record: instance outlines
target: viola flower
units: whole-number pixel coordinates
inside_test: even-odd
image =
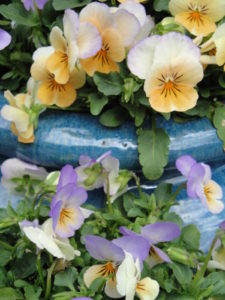
[[[63,84],[58,83],[55,79],[54,74],[48,71],[47,64],[48,59],[54,52],[54,47],[43,47],[38,49],[34,52],[33,57],[34,62],[31,67],[31,74],[33,79],[39,82],[39,87],[37,93],[39,99],[41,103],[48,106],[56,104],[58,107],[64,108],[70,106],[76,99],[76,90],[82,87],[85,83],[85,74],[83,70],[75,68],[71,74],[67,83]]]
[[[224,204],[221,200],[223,196],[223,193],[221,188],[216,182],[211,179],[211,171],[209,166],[203,163],[197,163],[192,157],[188,155],[184,155],[177,159],[176,164],[177,169],[187,178],[187,193],[190,198],[199,198],[204,206],[212,213],[216,214],[221,212],[224,208]]]
[[[215,32],[209,40],[202,45],[201,46],[201,53],[205,53],[208,52],[208,55],[202,55],[201,59],[202,63],[207,64],[216,64],[219,66],[223,66],[225,63],[225,23],[221,24],[223,25],[218,26]]]
[[[174,223],[170,222],[155,222],[157,223],[147,225],[142,228],[141,231],[141,235],[134,232],[124,227],[120,227],[120,232],[125,236],[138,236],[143,238],[148,242],[149,246],[149,254],[146,260],[151,267],[164,262],[171,262],[170,258],[168,257],[166,253],[156,246],[157,243],[162,242],[168,242],[174,240],[174,239],[179,237],[181,232],[180,231],[179,227]]]
[[[67,260],[68,261],[73,260],[76,256],[80,256],[80,252],[74,249],[70,244],[69,239],[63,239],[57,236],[54,232],[52,228],[52,219],[47,219],[40,227],[37,222],[29,223],[31,222],[23,222],[19,223],[21,229],[28,239],[32,241],[40,250],[45,249],[51,254],[55,257]]]
[[[84,281],[85,285],[89,288],[94,280],[101,277],[107,279],[105,287],[105,292],[107,296],[114,298],[120,298],[121,296],[117,290],[116,274],[119,264],[123,261],[124,257],[124,253],[122,249],[113,243],[103,238],[97,236],[91,235],[85,236],[85,245],[87,250],[91,256],[97,260],[103,261],[105,263],[97,265],[94,265],[88,268],[84,275]]]
[[[225,271],[225,249],[222,243],[221,244],[221,240],[219,240],[217,241],[212,253],[212,260],[209,261],[208,266],[209,269],[219,269]]]
[[[4,30],[0,28],[0,51],[7,47],[11,42],[11,38],[12,39],[10,34]]]
[[[77,175],[72,166],[66,165],[61,171],[56,193],[51,203],[50,216],[53,220],[53,228],[56,234],[62,238],[69,237],[73,236],[75,231],[81,227],[84,221],[85,217],[84,213],[80,207],[87,199],[87,192],[82,188],[76,186],[77,180]]]
[[[28,111],[31,107],[33,101],[30,94],[28,94],[22,93],[15,96],[9,91],[4,92],[4,97],[8,100],[9,104],[10,105],[4,105],[2,109],[1,110],[1,116],[8,121],[12,122],[11,127],[11,132],[17,136],[18,136],[18,141],[22,143],[31,143],[35,140],[34,133],[34,127],[33,123],[30,123],[30,117]]]
[[[32,10],[34,11],[35,9],[35,5],[36,5],[38,9],[42,10],[47,2],[49,0],[21,0],[24,5],[24,6],[27,11]]]
[[[200,49],[195,45],[191,39],[179,33],[172,32],[161,36],[153,36],[145,39],[135,45],[130,51],[128,55],[128,66],[131,72],[140,78],[145,80],[144,88],[146,95],[149,99],[150,104],[152,108],[159,112],[166,113],[174,111],[185,111],[194,107],[196,104],[198,98],[198,94],[194,87],[203,79],[203,68],[200,62]],[[187,63],[183,63],[185,60]]]
[[[51,45],[52,45],[54,49],[54,53],[50,55],[47,61],[47,68],[50,73],[54,74],[55,81],[61,84],[65,84],[68,82],[70,75],[74,70],[75,66],[79,59],[86,59],[96,54],[100,49],[102,45],[102,41],[101,36],[98,31],[96,27],[89,23],[85,22],[80,23],[79,17],[77,13],[70,9],[66,9],[63,19],[64,35],[60,28],[56,26],[52,29],[50,36]]]
[[[140,299],[152,300],[156,299],[159,293],[159,285],[157,281],[153,280],[149,277],[146,277],[141,280],[141,272],[138,258],[134,263],[134,259],[130,253],[125,252],[125,259],[119,267],[116,276],[117,285],[117,289],[120,295],[126,297],[126,299],[133,300],[136,294]]]
[[[121,10],[120,12],[112,13],[107,5],[102,3],[94,2],[89,4],[81,10],[80,15],[80,22],[88,22],[93,25],[97,28],[101,36],[102,40],[102,46],[100,50],[93,56],[87,59],[80,59],[81,64],[88,75],[93,76],[94,72],[98,71],[102,73],[119,72],[119,68],[118,63],[123,61],[125,57],[125,47],[128,47],[133,41],[140,29],[140,27],[136,17],[125,10]]]
[[[201,36],[206,36],[215,31],[216,29],[216,22],[223,18],[225,14],[225,2],[222,0],[213,0],[215,1],[203,0],[200,1],[196,0],[171,0],[169,3],[169,9],[172,15],[175,16],[175,21],[180,24],[184,26],[190,33],[196,36],[203,35]]]

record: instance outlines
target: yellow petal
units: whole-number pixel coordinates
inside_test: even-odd
[[[180,24],[184,26],[188,31],[194,35],[199,36],[199,35],[206,36],[216,30],[216,25],[212,18],[207,15],[204,15],[199,12],[184,12],[177,14],[175,17],[175,21]]]
[[[49,72],[54,74],[55,78],[56,81],[61,84],[65,84],[69,79],[69,75],[68,57],[66,53],[65,52],[57,51],[56,51],[48,58],[47,63],[47,68]]]
[[[136,289],[136,292],[138,296],[141,300],[152,300],[156,299],[159,293],[159,286],[158,282],[148,277],[145,278],[138,282]]]
[[[125,49],[123,45],[123,41],[118,31],[112,28],[109,28],[105,30],[102,36],[103,42],[103,46],[105,46],[105,48],[109,48],[108,53],[109,58],[113,61],[116,62],[121,62],[125,57]]]
[[[20,136],[19,135],[18,140],[19,142],[28,144],[29,143],[33,143],[35,139],[34,135],[33,134],[30,138],[26,139]]]
[[[114,278],[108,279],[105,286],[105,294],[110,297],[114,299],[119,298],[121,298],[121,295],[118,293],[116,285],[117,285],[117,282],[115,276]]]
[[[4,96],[8,101],[11,106],[16,106],[16,101],[14,95],[8,90],[4,92]]]
[[[86,75],[83,69],[79,69],[75,68],[74,69],[70,76],[69,83],[71,83],[74,88],[77,89],[82,88],[80,87],[84,86],[86,78]]]
[[[57,92],[56,97],[56,105],[62,108],[65,108],[70,106],[76,99],[77,94],[76,91],[73,86],[69,83],[68,83],[64,85],[64,88],[63,88]]]
[[[64,52],[66,51],[66,48],[67,44],[62,32],[60,28],[56,26],[54,26],[50,34],[50,40],[51,44],[54,48],[56,50]]]

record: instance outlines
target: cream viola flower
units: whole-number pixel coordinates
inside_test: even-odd
[[[59,27],[54,27],[51,32],[50,37],[51,44],[54,49],[54,53],[51,54],[47,61],[47,68],[50,73],[54,74],[56,82],[62,84],[66,84],[68,81],[71,73],[73,73],[75,65],[79,59],[86,59],[96,54],[100,49],[102,45],[102,40],[100,35],[96,27],[87,22],[80,23],[79,17],[77,13],[70,9],[66,9],[63,20],[64,32],[64,37],[63,33]]]
[[[120,295],[125,297],[125,300],[134,300],[135,294],[142,300],[152,300],[156,299],[159,293],[159,285],[157,281],[153,280],[149,277],[143,278],[145,279],[140,280],[141,276],[140,264],[138,258],[135,263],[131,254],[125,251],[125,258],[122,263],[119,267],[117,273],[116,272],[117,289]]]
[[[30,240],[40,249],[45,249],[51,254],[55,257],[60,259],[64,259],[69,261],[74,259],[75,256],[79,256],[80,252],[74,249],[70,244],[68,238],[60,238],[54,233],[53,228],[52,219],[47,219],[40,227],[37,221],[35,224],[30,222],[24,221],[19,224],[22,231],[26,236]]]
[[[225,23],[221,24],[223,25],[218,26],[218,27],[215,32],[209,40],[202,45],[201,46],[201,52],[203,53],[210,52],[208,53],[212,55],[203,55],[201,58],[202,63],[209,64],[216,64],[219,66],[223,66],[225,63]]]
[[[10,91],[6,91],[4,94],[5,98],[9,101],[9,105],[4,105],[1,111],[1,116],[5,119],[11,122],[12,122],[11,127],[12,132],[17,136],[18,136],[18,141],[24,143],[32,143],[34,140],[34,126],[30,121],[30,117],[28,112],[27,112],[30,108],[33,102],[30,94],[21,93],[14,96]]]
[[[47,62],[49,58],[54,52],[54,47],[44,47],[38,49],[34,52],[33,57],[34,62],[31,68],[31,74],[34,80],[39,81],[39,87],[37,93],[39,99],[42,104],[47,105],[56,105],[63,108],[70,106],[76,99],[76,90],[84,85],[85,81],[85,74],[83,70],[75,68],[71,74],[67,83],[63,84],[58,83],[55,79],[54,73],[49,72],[47,66]]]
[[[225,249],[220,240],[218,240],[212,253],[212,260],[209,261],[208,266],[209,269],[219,269],[225,271]]]
[[[102,47],[95,55],[90,58],[80,60],[81,64],[86,72],[91,76],[93,75],[96,70],[102,73],[119,72],[119,68],[118,63],[124,60],[125,56],[125,48],[132,44],[135,37],[138,33],[140,29],[140,26],[136,17],[125,10],[117,11],[116,13],[112,13],[109,7],[102,3],[94,2],[89,4],[81,10],[80,15],[80,22],[88,22],[95,26],[98,30],[101,35],[102,39]]]
[[[202,81],[203,75],[203,68],[200,62],[200,49],[195,45],[191,39],[181,34],[172,32],[162,36],[153,36],[142,41],[132,48],[128,55],[128,66],[132,73],[142,79],[145,79],[144,89],[147,97],[149,97],[149,101],[152,108],[159,112],[166,113],[174,111],[185,111],[194,107],[196,104],[198,97],[198,93],[194,88],[198,82]]]
[[[179,23],[185,27],[189,32],[196,36],[201,35],[206,36],[216,30],[216,22],[223,18],[225,14],[225,1],[223,0],[180,0],[171,0],[169,4],[169,9],[173,16],[175,16],[175,22]]]

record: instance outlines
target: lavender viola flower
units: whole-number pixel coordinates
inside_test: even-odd
[[[225,231],[225,221],[221,222],[223,223],[220,223],[219,227],[221,227],[219,228]]]
[[[142,228],[141,233],[142,234],[138,234],[124,227],[120,227],[120,232],[125,236],[138,236],[143,238],[148,242],[149,246],[149,254],[146,260],[148,264],[152,267],[156,265],[157,264],[165,262],[171,262],[171,261],[167,254],[155,245],[160,242],[168,242],[173,240],[178,237],[179,237],[180,233],[181,233],[179,228],[175,223],[169,222],[155,222],[157,223],[147,225]]]
[[[216,214],[221,212],[224,208],[224,204],[221,200],[223,196],[223,193],[221,188],[216,182],[211,179],[212,175],[211,174],[211,170],[209,165],[202,163],[197,163],[192,157],[188,155],[184,155],[177,159],[176,164],[177,169],[181,172],[181,174],[187,178],[187,193],[190,198],[199,198],[204,206],[212,213]]]
[[[83,223],[86,216],[85,210],[80,207],[87,199],[87,192],[81,187],[77,187],[77,175],[72,166],[68,165],[62,168],[60,175],[56,193],[51,203],[50,216],[53,220],[53,229],[57,235],[63,238],[69,237],[74,235],[75,230],[79,229]]]
[[[24,6],[27,11],[32,10],[34,11],[35,9],[35,3],[36,5],[38,8],[38,9],[42,10],[47,2],[49,0],[21,0],[24,5]]]
[[[10,34],[4,30],[0,28],[0,50],[2,50],[8,46],[11,42],[11,38],[12,39]]]
[[[116,273],[119,265],[123,260],[125,256],[124,251],[119,247],[112,242],[100,237],[92,235],[85,236],[85,245],[87,250],[92,257],[98,260],[103,261],[103,264],[95,265],[91,266],[84,274],[84,281],[85,285],[89,288],[92,282],[97,278],[103,277],[104,278],[108,278],[106,282],[105,288],[105,292],[107,296],[114,298],[119,298],[122,296],[117,292],[116,281]]]

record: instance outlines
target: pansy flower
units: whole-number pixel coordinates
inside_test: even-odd
[[[211,171],[209,166],[203,163],[197,163],[192,157],[188,155],[184,155],[177,159],[176,164],[177,169],[187,178],[187,193],[190,198],[199,198],[204,206],[212,213],[220,213],[224,209],[224,205],[222,201],[223,193],[221,188],[216,182],[211,179]]]
[[[70,244],[69,239],[63,239],[57,236],[53,230],[52,225],[52,219],[48,219],[40,226],[37,221],[32,222],[24,221],[19,223],[21,229],[28,239],[32,241],[36,245],[39,250],[45,249],[51,254],[55,257],[67,260],[69,261],[74,259],[75,257],[80,255],[80,252],[74,249]]]
[[[106,279],[105,292],[107,296],[114,298],[120,298],[121,296],[117,290],[116,274],[119,264],[123,261],[124,257],[124,253],[122,249],[113,243],[101,237],[96,236],[92,235],[85,236],[85,245],[87,250],[91,256],[97,260],[102,261],[103,264],[94,265],[88,268],[84,275],[84,281],[85,285],[89,288],[94,280],[101,277]]]
[[[125,299],[133,300],[136,294],[140,299],[145,300],[152,300],[156,299],[159,293],[159,285],[157,281],[153,280],[149,277],[144,277],[146,278],[141,279],[141,272],[138,258],[135,262],[133,256],[129,253],[125,251],[126,255],[122,263],[119,267],[116,276],[117,285],[117,289],[120,295],[126,297]]]
[[[133,41],[140,29],[140,27],[136,17],[125,10],[122,10],[115,13],[111,13],[110,8],[106,4],[95,2],[89,4],[81,10],[80,15],[80,22],[88,22],[93,25],[97,28],[102,38],[102,47],[95,55],[90,58],[80,60],[81,64],[88,75],[93,76],[94,72],[97,71],[102,73],[117,72],[119,71],[118,63],[124,60],[125,56],[125,47],[128,47]]]
[[[18,94],[15,96],[9,91],[8,90],[4,93],[4,97],[8,100],[9,104],[10,105],[4,105],[2,109],[1,110],[1,116],[8,121],[12,122],[11,125],[11,129],[12,133],[18,136],[18,141],[24,143],[31,143],[35,140],[34,133],[34,127],[33,123],[30,123],[30,117],[28,111],[31,107],[33,101],[30,94],[22,93]]]
[[[89,216],[89,214],[86,216],[86,212],[80,207],[87,199],[87,192],[81,187],[77,187],[77,175],[72,166],[67,165],[62,168],[60,175],[56,193],[51,203],[50,216],[53,220],[53,228],[57,235],[61,237],[70,237],[74,235],[75,230],[79,229],[82,225],[84,221],[85,217]]]
[[[64,14],[63,21],[64,32],[62,32],[60,28],[56,26],[52,29],[50,36],[51,45],[54,47],[54,51],[49,57],[47,61],[47,68],[50,73],[54,74],[54,78],[58,83],[62,84],[66,84],[70,78],[70,74],[74,71],[75,66],[77,63],[78,59],[86,59],[96,54],[100,49],[102,45],[102,41],[101,36],[98,31],[96,27],[89,23],[85,22],[80,23],[79,17],[77,13],[70,9],[67,9]]]
[[[11,38],[12,39],[10,34],[4,30],[0,28],[0,50],[2,50],[8,46],[11,42]]]
[[[196,84],[202,80],[203,76],[203,68],[200,62],[200,49],[195,45],[191,39],[179,33],[172,32],[161,36],[151,36],[136,44],[130,51],[128,55],[128,66],[131,72],[140,78],[145,80],[144,88],[146,95],[149,99],[150,104],[155,111],[167,113],[174,111],[185,111],[192,108],[197,104],[198,94],[195,88]]]
[[[50,56],[54,53],[54,47],[43,47],[39,48],[34,52],[33,57],[34,62],[31,67],[31,74],[33,79],[39,82],[39,85],[37,93],[39,99],[41,103],[48,106],[56,104],[58,107],[64,108],[70,106],[76,99],[76,90],[82,87],[85,83],[85,73],[80,69],[74,68],[73,72],[70,75],[69,80],[65,84],[61,84],[56,81],[53,73],[49,72],[47,65],[47,61]]]
[[[43,9],[48,0],[21,0],[24,5],[24,6],[27,11],[31,10],[35,10],[35,4],[37,8],[41,10]]]
[[[208,35],[216,30],[216,22],[223,18],[225,14],[225,4],[224,0],[200,0],[202,1],[196,0],[171,0],[169,4],[169,9],[172,15],[175,16],[175,21],[180,24],[184,26],[189,32],[196,36],[200,35],[204,36]]]
[[[140,236],[146,240],[148,242],[149,246],[149,254],[147,258],[146,256],[146,262],[152,267],[156,265],[157,264],[165,262],[171,262],[171,261],[167,254],[159,248],[156,245],[161,242],[168,242],[174,240],[174,239],[179,237],[181,232],[180,231],[179,227],[174,223],[170,222],[155,222],[157,223],[147,225],[142,228],[141,230],[141,234],[138,234],[124,227],[120,227],[120,232],[125,236]]]
[[[209,269],[217,269],[225,271],[225,249],[222,243],[221,244],[221,240],[218,240],[216,243],[214,248],[212,252],[212,260],[209,261],[208,266]]]

